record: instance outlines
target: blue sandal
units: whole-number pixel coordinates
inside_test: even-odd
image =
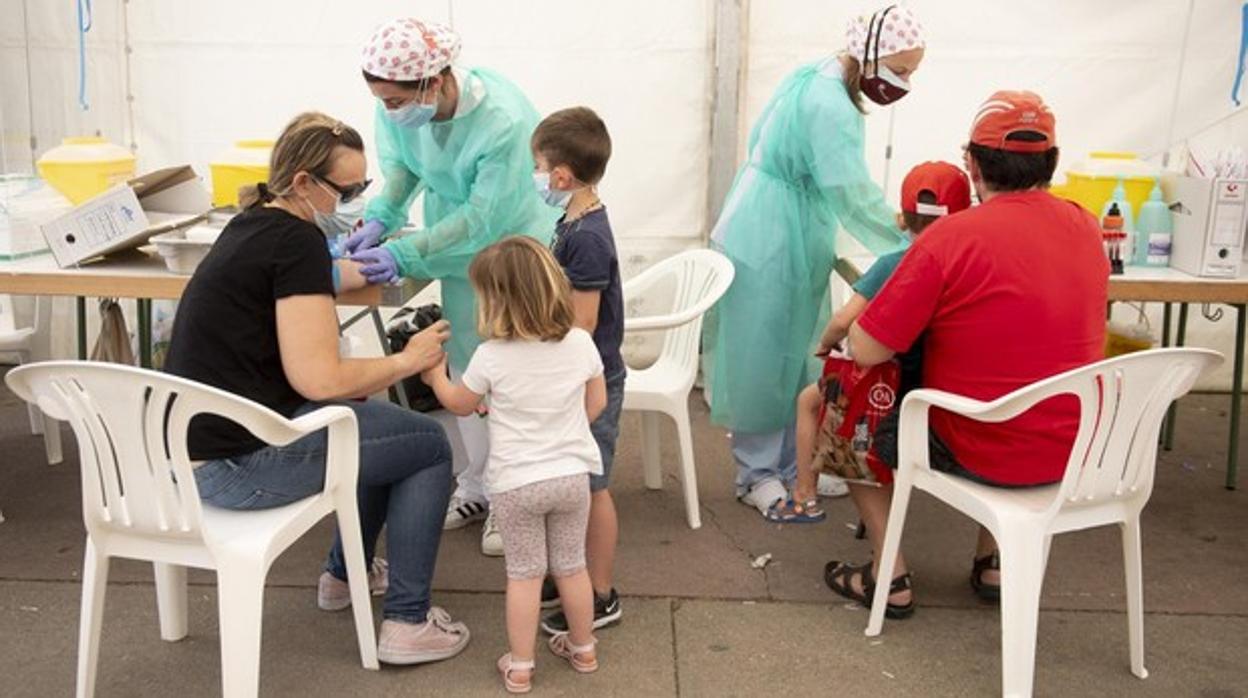
[[[791,496],[774,503],[768,510],[765,515],[768,520],[777,523],[818,523],[826,520],[826,513],[818,506],[817,499],[813,498],[804,502],[795,501]]]

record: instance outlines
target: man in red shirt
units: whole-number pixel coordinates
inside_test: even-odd
[[[1046,190],[1058,160],[1054,115],[1035,93],[1000,91],[982,105],[973,122],[965,162],[982,205],[937,221],[911,246],[899,266],[849,332],[854,359],[862,366],[875,365],[909,349],[917,341],[924,341],[923,386],[988,401],[1042,379],[1102,359],[1109,269],[1096,219],[1075,204],[1051,196]],[[1046,400],[1013,420],[988,425],[934,409],[930,417],[931,467],[987,484],[1014,487],[1054,483],[1063,475],[1078,426],[1079,406],[1073,395]],[[891,488],[850,486],[879,560],[891,493]],[[868,602],[874,577],[871,566],[833,562],[825,570],[826,583],[840,594]],[[970,582],[980,596],[994,601],[1000,593],[995,540],[982,528]],[[889,602],[889,616],[904,617],[914,610],[910,581],[904,561],[899,556]],[[875,450],[882,460],[896,466],[896,413],[875,434]]]

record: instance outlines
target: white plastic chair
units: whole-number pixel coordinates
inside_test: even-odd
[[[672,309],[664,315],[625,318],[625,331],[665,330],[658,359],[648,368],[628,371],[622,410],[642,411],[644,480],[649,489],[661,489],[659,412],[675,420],[679,440],[681,475],[688,524],[693,530],[701,526],[691,428],[688,413],[688,396],[696,379],[703,314],[727,291],[735,274],[730,260],[719,252],[702,249],[683,252],[656,264],[624,283],[623,292],[626,302],[645,296],[666,280],[672,280]]]
[[[1002,680],[1004,696],[1031,696],[1040,596],[1052,535],[1113,524],[1122,529],[1131,671],[1144,679],[1141,543],[1139,516],[1153,488],[1160,425],[1170,403],[1188,392],[1201,371],[1222,362],[1220,353],[1197,349],[1162,349],[1135,353],[1099,362],[1036,383],[987,403],[944,392],[924,389],[911,392],[902,405],[899,438],[899,465],[877,579],[891,580],[912,488],[922,489],[981,523],[993,534],[999,546],[1001,569]],[[1081,406],[1080,424],[1064,477],[1058,485],[1021,489],[995,488],[929,469],[928,412],[934,406],[982,422],[997,423],[1016,417],[1044,399],[1063,394],[1076,395]],[[881,630],[890,585],[881,582],[876,588],[866,634],[875,637]]]
[[[66,361],[38,363],[16,368],[5,377],[10,388],[51,415],[70,422],[78,441],[81,465],[84,521],[87,531],[79,641],[77,696],[93,696],[109,560],[110,556],[153,561],[162,640],[175,641],[187,635],[186,566],[217,570],[223,695],[232,698],[258,694],[264,581],[273,560],[327,514],[336,513],[342,535],[360,653],[365,668],[379,668],[357,507],[358,435],[354,412],[343,406],[327,406],[291,421],[246,399],[187,380],[138,368],[107,363]],[[281,445],[328,427],[327,465],[323,492],[283,507],[256,511],[231,511],[201,504],[187,450],[187,425],[196,414],[217,414],[236,422],[267,443]]]
[[[36,360],[45,360],[49,358],[51,305],[51,298],[36,297],[34,325],[30,327],[17,328],[11,296],[0,294],[0,353],[17,354],[19,365],[28,364]],[[32,434],[43,436],[48,464],[60,463],[63,459],[61,437],[58,422],[40,411],[34,403],[28,403],[28,410]]]

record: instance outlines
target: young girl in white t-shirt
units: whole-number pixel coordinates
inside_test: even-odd
[[[506,614],[510,650],[497,663],[508,692],[521,693],[531,690],[542,581],[548,571],[556,581],[570,630],[550,637],[550,650],[584,674],[598,669],[593,632],[593,592],[585,565],[585,540],[590,500],[589,473],[602,474],[601,456],[589,426],[607,403],[602,363],[590,334],[573,326],[571,291],[565,275],[547,249],[530,238],[515,235],[482,250],[470,265],[469,278],[478,297],[477,330],[486,341],[474,353],[460,385],[450,381],[443,365],[421,374],[448,410],[459,415],[471,415],[488,395],[490,451],[484,482],[503,540],[507,571]]]

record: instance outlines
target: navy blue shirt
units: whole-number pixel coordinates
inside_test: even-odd
[[[597,324],[592,336],[601,357],[605,376],[610,378],[625,368],[620,350],[624,332],[624,318],[621,282],[617,252],[605,208],[598,208],[571,222],[559,221],[551,244],[554,255],[567,274],[573,289],[581,291],[601,291]]]

